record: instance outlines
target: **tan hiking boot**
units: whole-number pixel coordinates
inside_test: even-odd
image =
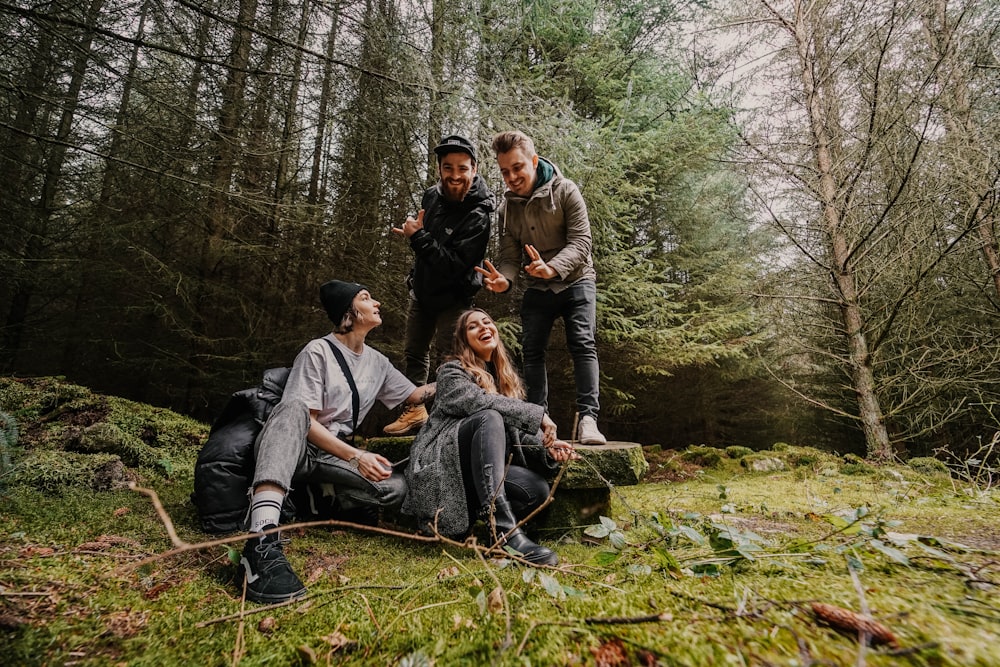
[[[580,444],[589,445],[603,445],[607,443],[605,436],[599,431],[595,418],[587,414],[580,419],[578,427],[578,437]]]
[[[428,414],[425,405],[419,405],[407,404],[403,412],[398,419],[389,425],[385,426],[383,430],[385,434],[398,436],[407,434],[420,428],[428,419]]]

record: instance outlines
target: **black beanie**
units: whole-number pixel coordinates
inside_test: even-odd
[[[360,291],[367,289],[364,285],[336,280],[332,280],[320,286],[320,296],[321,302],[330,319],[335,325],[339,326],[345,314],[350,308],[354,298]]]

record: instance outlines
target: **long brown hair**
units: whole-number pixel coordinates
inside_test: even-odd
[[[472,308],[462,313],[457,322],[453,338],[453,351],[452,358],[458,361],[473,377],[476,383],[488,393],[498,393],[505,396],[524,399],[526,394],[520,377],[502,341],[498,338],[498,344],[494,352],[492,361],[496,372],[497,382],[489,371],[485,362],[476,355],[469,344],[466,328],[469,318],[477,312],[490,317],[487,312],[479,308]]]

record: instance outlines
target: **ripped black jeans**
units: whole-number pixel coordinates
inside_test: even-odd
[[[523,519],[545,501],[549,493],[549,485],[542,476],[527,468],[517,465],[506,466],[511,453],[511,447],[507,440],[503,419],[497,411],[488,409],[474,413],[463,420],[459,428],[458,438],[460,461],[471,522],[475,521],[481,510],[490,506],[494,498],[505,495],[518,521]]]

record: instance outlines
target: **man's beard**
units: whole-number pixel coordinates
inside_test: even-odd
[[[442,182],[442,188],[443,192],[448,199],[455,201],[462,201],[471,190],[471,182],[462,184],[457,186],[446,182]]]

